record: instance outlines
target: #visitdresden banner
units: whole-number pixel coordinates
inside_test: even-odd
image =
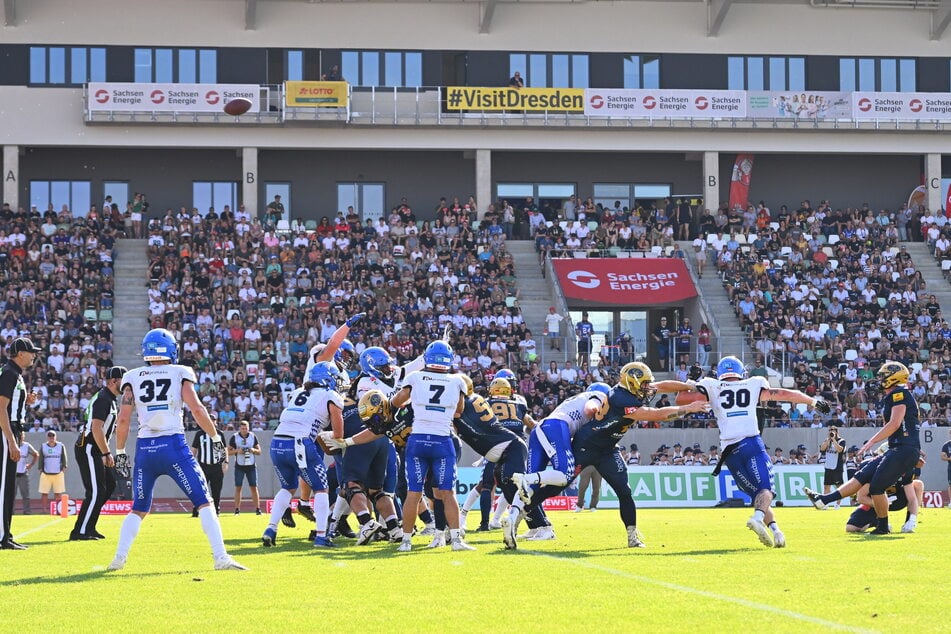
[[[584,114],[590,116],[604,116],[624,118],[745,118],[747,113],[747,100],[745,91],[715,90],[606,89],[585,89]]]
[[[563,292],[568,300],[577,305],[583,302],[629,306],[647,306],[678,302],[697,296],[697,291],[682,260],[674,258],[650,258],[638,259],[616,258],[557,258],[552,261]]]
[[[90,112],[182,112],[223,113],[224,104],[236,98],[247,98],[252,105],[249,111],[253,113],[260,112],[260,86],[248,84],[175,84],[153,83],[114,83],[92,82],[87,85],[87,104]]]
[[[511,111],[538,112],[553,111],[579,114],[583,112],[584,89],[566,88],[522,88],[500,87],[471,87],[451,86],[446,88],[446,106],[449,111]]]

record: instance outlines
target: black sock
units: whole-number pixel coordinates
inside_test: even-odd
[[[386,526],[389,531],[391,531],[399,526],[399,520],[394,517],[386,521]]]
[[[434,520],[431,511],[427,509],[420,513],[419,514],[419,519],[425,524],[430,524],[434,522]]]
[[[888,525],[888,516],[877,518],[877,525],[878,529],[884,530],[888,530],[889,526]]]
[[[841,500],[842,496],[840,492],[837,489],[832,492],[821,496],[822,502],[827,504]]]
[[[371,515],[367,512],[363,512],[357,514],[358,521],[361,526],[365,525],[368,522],[372,520]]]
[[[480,493],[480,510],[481,518],[480,525],[488,525],[492,502],[492,494],[490,490],[486,489]]]

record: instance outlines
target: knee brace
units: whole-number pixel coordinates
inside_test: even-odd
[[[386,498],[392,498],[392,495],[382,490],[378,490],[369,494],[369,498],[375,506],[381,499]]]
[[[367,495],[367,490],[361,486],[357,485],[348,485],[343,492],[343,496],[347,503],[351,504],[352,500],[356,495],[360,494]]]

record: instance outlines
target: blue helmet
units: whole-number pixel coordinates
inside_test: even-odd
[[[611,389],[609,385],[603,382],[595,382],[588,386],[587,391],[592,392],[597,392],[601,393],[605,395],[609,395]]]
[[[511,382],[517,382],[518,380],[514,372],[508,368],[504,368],[499,370],[495,373],[494,378],[506,379]]]
[[[367,375],[377,379],[388,380],[393,376],[394,370],[393,366],[394,362],[387,350],[381,347],[375,346],[367,348],[360,354],[359,361],[360,369]]]
[[[146,362],[157,361],[168,361],[172,363],[176,363],[178,358],[178,348],[173,334],[169,331],[163,328],[157,328],[149,331],[142,340],[142,352],[143,358]]]
[[[745,368],[742,362],[734,356],[728,356],[721,359],[717,365],[716,369],[717,379],[720,380],[727,378],[735,378],[742,379],[745,375]]]
[[[424,362],[427,367],[440,370],[450,371],[452,368],[454,354],[450,345],[441,339],[428,344],[423,354]]]
[[[348,339],[344,339],[334,354],[334,360],[340,367],[346,371],[348,371],[356,364],[358,359],[354,345]]]
[[[307,378],[309,382],[313,383],[317,386],[332,390],[336,390],[339,376],[339,371],[333,363],[325,361],[316,364],[312,367]]]

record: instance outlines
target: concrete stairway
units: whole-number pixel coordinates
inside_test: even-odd
[[[574,347],[574,337],[568,337],[569,346],[563,345],[561,355],[550,357],[549,347],[543,334],[546,326],[544,319],[549,311],[549,307],[556,304],[550,281],[545,276],[534,247],[534,242],[530,240],[511,240],[506,242],[506,250],[512,254],[519,293],[519,304],[523,318],[538,346],[539,360],[546,364],[552,357],[560,363],[566,358],[566,347]],[[566,320],[562,324],[561,334],[564,338],[570,332]],[[565,311],[558,307],[559,313],[565,316]]]
[[[148,282],[148,268],[147,239],[122,239],[116,242],[115,277],[115,300],[113,326],[113,362],[131,368],[142,364],[141,353],[142,338],[148,330],[148,299],[146,286]]]
[[[900,246],[905,246],[907,251],[911,256],[916,267],[921,272],[926,284],[925,292],[919,294],[919,300],[934,294],[941,308],[942,314],[947,320],[951,306],[951,283],[945,279],[940,267],[940,263],[934,257],[929,250],[926,243],[920,242],[902,242]]]

